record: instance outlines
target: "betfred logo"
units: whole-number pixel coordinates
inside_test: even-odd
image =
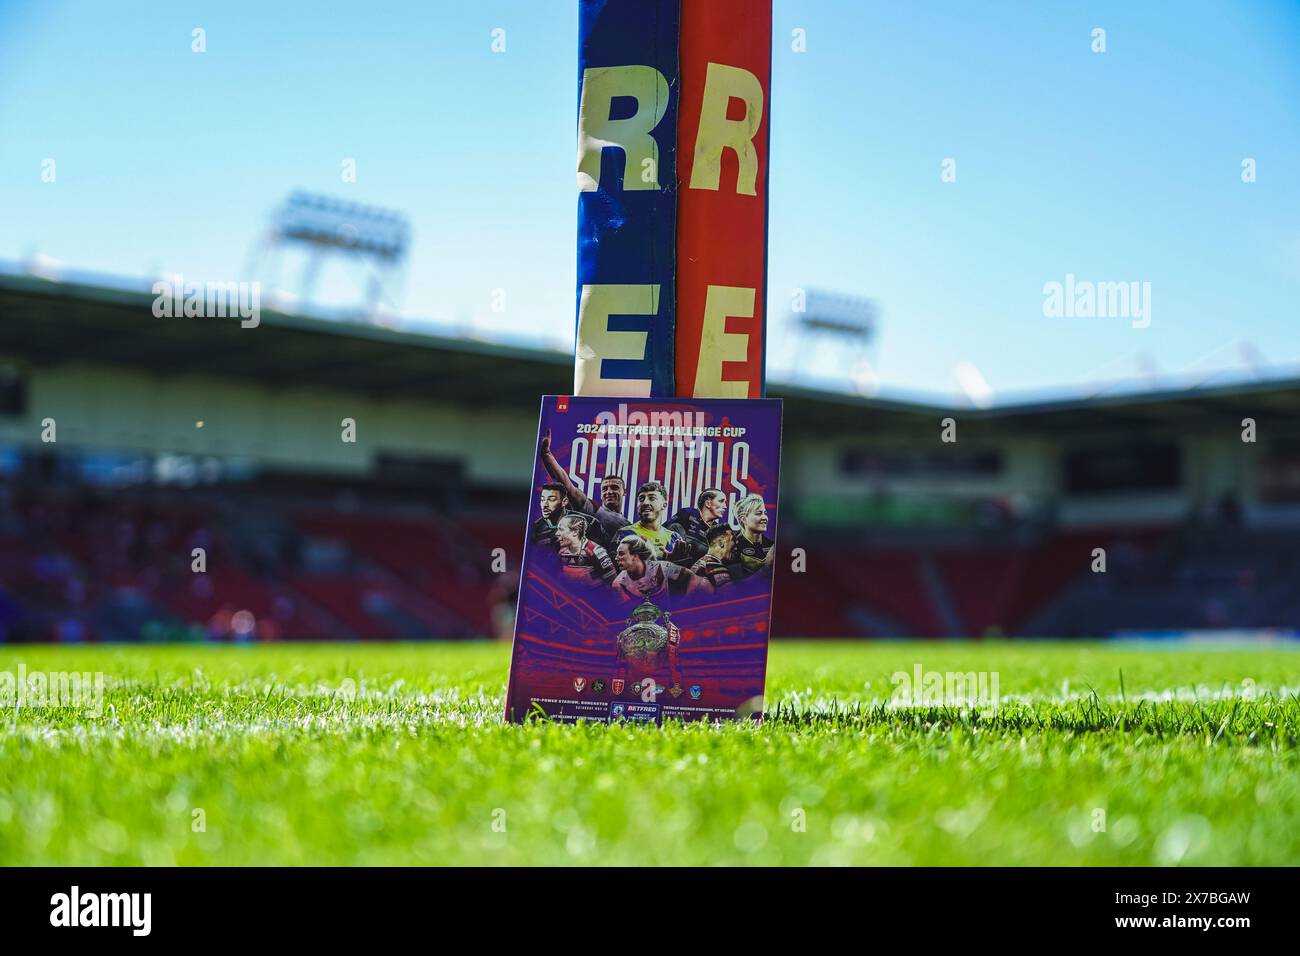
[[[557,412],[564,413],[568,411],[569,405],[569,396],[558,396],[557,399],[556,408]]]

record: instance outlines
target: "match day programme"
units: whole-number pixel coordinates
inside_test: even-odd
[[[0,912],[6,941],[366,946],[480,930],[513,943],[556,930],[587,945],[734,946],[748,938],[711,911],[738,902],[764,938],[807,938],[810,930],[914,939],[917,925],[982,937],[1263,945],[1295,935],[1288,907],[1300,842],[1300,5],[1290,0],[973,4],[935,0],[400,0],[375,4],[0,1]],[[648,911],[582,903],[612,895],[656,900]]]

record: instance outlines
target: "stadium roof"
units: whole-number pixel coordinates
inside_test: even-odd
[[[0,354],[43,365],[82,361],[142,368],[154,374],[206,374],[276,385],[319,386],[360,392],[375,397],[395,397],[455,404],[533,409],[543,393],[567,393],[572,384],[572,358],[559,351],[263,310],[258,328],[242,329],[237,318],[157,318],[152,311],[154,296],[147,285],[132,287],[85,284],[0,272]],[[1300,378],[1287,378],[1016,402],[978,409],[961,402],[857,395],[782,382],[770,382],[770,395],[786,399],[786,426],[806,434],[860,430],[879,435],[897,429],[914,434],[918,416],[930,420],[950,414],[1000,432],[1158,427],[1208,421],[1239,422],[1241,418],[1300,420]]]

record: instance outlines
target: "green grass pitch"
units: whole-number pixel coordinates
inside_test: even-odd
[[[29,705],[4,708],[0,740],[0,864],[1300,864],[1300,649],[1283,645],[1150,647],[1059,643],[784,643],[773,646],[769,670],[769,717],[763,725],[507,726],[500,721],[509,649],[495,644],[80,647],[0,647],[0,672],[102,671],[106,681],[101,714]],[[912,673],[918,663],[927,672],[997,672],[1001,701],[993,711],[888,707],[894,672]]]

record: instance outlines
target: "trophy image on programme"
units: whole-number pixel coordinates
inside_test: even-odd
[[[630,666],[641,672],[653,672],[662,668],[666,656],[672,683],[668,691],[676,697],[683,693],[677,657],[681,631],[670,620],[670,612],[661,609],[648,600],[634,609],[627,621],[627,625],[617,636],[619,670],[625,677]],[[648,679],[653,685],[654,679],[651,675]]]

